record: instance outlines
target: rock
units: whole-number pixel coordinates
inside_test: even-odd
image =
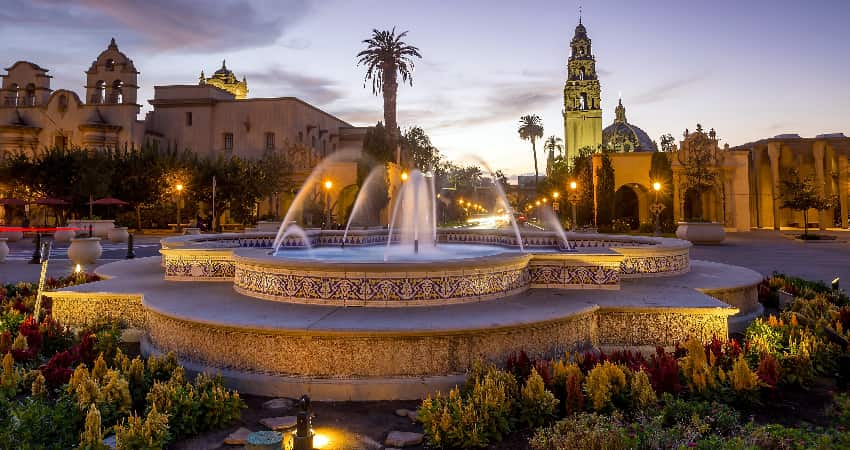
[[[116,435],[113,434],[103,439],[103,444],[108,447],[112,449],[115,449],[117,444],[116,439]]]
[[[372,448],[380,450],[385,447],[378,442],[367,436],[363,435],[356,434],[356,439],[368,448]]]
[[[418,412],[416,411],[409,411],[407,415],[408,418],[413,422],[417,422],[418,420]]]
[[[274,398],[276,399],[269,400],[263,403],[263,409],[289,409],[293,407],[295,402],[291,399],[285,398]]]
[[[395,412],[396,415],[400,417],[408,417],[410,412],[409,410],[405,409],[396,409]]]
[[[259,422],[263,425],[273,430],[278,431],[290,429],[294,428],[297,424],[297,420],[296,416],[285,416],[281,417],[274,417],[261,419]]]
[[[423,434],[411,432],[391,431],[387,437],[384,444],[388,447],[402,447],[413,446],[421,444],[423,439]]]
[[[229,435],[224,439],[224,445],[245,445],[249,434],[251,433],[251,430],[241,427]]]

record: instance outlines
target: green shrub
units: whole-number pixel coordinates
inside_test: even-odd
[[[203,374],[198,375],[193,383],[186,382],[182,367],[177,367],[168,382],[155,382],[147,395],[148,411],[157,410],[168,416],[168,428],[173,439],[191,436],[207,430],[223,428],[241,417],[241,410],[247,406],[237,392],[225,389],[220,376],[213,378]]]
[[[418,418],[423,424],[424,433],[429,446],[436,448],[452,448],[469,449],[486,447],[489,443],[500,442],[513,428],[512,417],[515,411],[517,392],[516,382],[513,375],[499,370],[492,366],[487,367],[477,364],[470,373],[469,380],[463,391],[455,386],[446,398],[438,392],[436,396],[425,398],[418,411]]]
[[[120,424],[115,426],[114,429],[116,436],[116,450],[160,450],[164,449],[171,438],[169,431],[169,424],[167,415],[159,413],[154,406],[148,413],[146,417],[142,418],[133,414]]]
[[[16,402],[10,402],[6,404],[0,404],[0,409],[6,412],[0,420],[0,448],[5,449],[32,450],[67,450],[75,447],[79,441],[84,416],[76,405],[75,400],[66,394],[62,394],[54,403],[41,398],[29,398]]]
[[[637,443],[623,423],[622,418],[619,413],[609,416],[592,413],[579,413],[555,423],[552,427],[539,428],[529,442],[533,450],[618,450],[636,447]]]
[[[521,391],[519,420],[526,426],[531,427],[538,427],[550,421],[555,415],[559,401],[554,396],[551,392],[545,390],[542,377],[537,373],[536,369],[532,368],[531,373]]]

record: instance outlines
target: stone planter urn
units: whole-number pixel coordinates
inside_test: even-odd
[[[116,243],[120,243],[127,242],[129,235],[127,227],[116,227],[108,231],[108,238],[111,242]]]
[[[72,238],[76,237],[76,231],[72,229],[68,228],[58,228],[53,235],[53,239],[54,243],[69,243]]]
[[[0,234],[0,238],[5,238],[9,242],[15,242],[20,241],[23,237],[23,231],[2,231]]]
[[[184,228],[184,235],[200,235],[201,233],[200,228],[194,227],[186,227],[188,228]]]
[[[6,242],[8,238],[0,238],[0,262],[4,262],[9,253],[9,248]]]
[[[75,238],[71,239],[71,244],[68,249],[68,256],[74,263],[83,265],[88,264],[93,264],[102,254],[101,238],[95,237],[90,238]]]
[[[114,220],[68,220],[68,227],[80,228],[80,234],[88,234],[90,226],[94,237],[108,238],[108,231],[114,227]]]
[[[677,238],[690,241],[695,244],[704,244],[708,245],[721,243],[725,238],[725,231],[722,223],[712,222],[679,222],[676,232]]]

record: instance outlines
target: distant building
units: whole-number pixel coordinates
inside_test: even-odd
[[[574,157],[578,156],[580,148],[587,147],[597,149],[602,143],[602,128],[601,89],[595,66],[595,57],[592,52],[591,39],[587,36],[587,31],[580,19],[570,44],[571,52],[568,62],[568,73],[564,89],[564,141],[567,161],[571,163]]]
[[[356,127],[295,97],[247,98],[247,79],[240,80],[224,65],[209,78],[201,77],[198,84],[155,86],[153,99],[148,102],[154,107],[142,121],[137,118],[141,108],[137,97],[139,72],[131,59],[121,52],[113,39],[86,72],[85,96],[81,99],[73,90],[52,90],[48,70],[30,62],[20,61],[5,70],[0,89],[0,154],[17,151],[29,151],[50,146],[94,148],[147,145],[189,150],[205,156],[232,155],[258,158],[264,151],[279,150],[288,152],[294,166],[307,171],[325,156],[342,149],[361,150],[366,128]]]

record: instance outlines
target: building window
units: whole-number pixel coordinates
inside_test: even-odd
[[[265,134],[265,145],[267,150],[274,150],[275,148],[275,135],[276,134],[269,132]]]
[[[224,149],[228,151],[232,151],[233,149],[233,133],[225,133],[224,136]]]
[[[123,103],[123,82],[120,80],[115,80],[112,85],[110,96],[109,103],[116,104]]]
[[[298,134],[298,142],[301,143],[303,142],[303,132],[299,131]]]
[[[185,115],[186,126],[191,127],[193,122],[193,119],[192,112],[186,112]]]
[[[115,61],[112,59],[108,59],[105,64],[105,67],[106,71],[114,71],[115,67]]]
[[[314,149],[316,149],[316,138],[317,137],[313,136],[311,138],[311,147]]]

